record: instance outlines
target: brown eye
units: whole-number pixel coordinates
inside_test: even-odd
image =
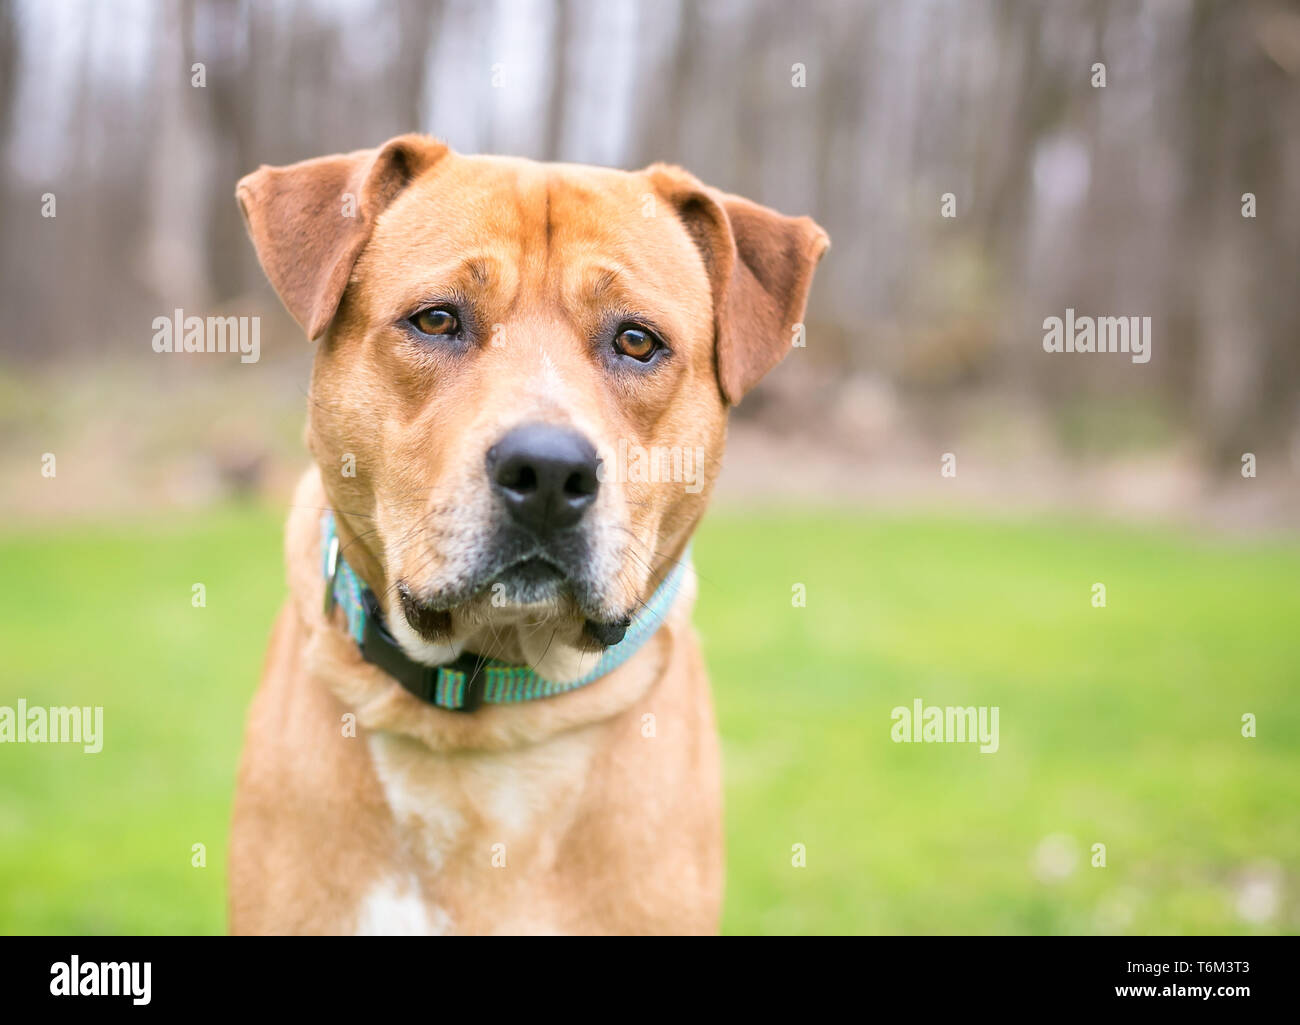
[[[619,331],[614,340],[614,349],[622,354],[644,362],[648,361],[660,346],[655,336],[640,328],[629,326],[625,326]]]
[[[413,316],[410,321],[417,330],[424,334],[434,336],[446,336],[458,334],[460,326],[458,319],[452,311],[444,308],[431,308],[422,311]]]

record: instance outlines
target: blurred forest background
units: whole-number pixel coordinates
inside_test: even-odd
[[[1300,7],[1280,0],[1044,3],[1010,0],[668,2],[664,0],[280,0],[94,1],[5,0],[0,5],[0,458],[8,481],[30,479],[42,452],[58,453],[61,488],[7,487],[3,510],[36,515],[200,503],[251,490],[282,494],[305,459],[299,438],[310,349],[264,283],[232,197],[234,182],[251,168],[371,145],[413,128],[442,136],[458,149],[635,167],[660,159],[682,163],[708,182],[824,224],[835,242],[819,273],[809,311],[809,341],[741,407],[722,494],[1062,506],[1251,526],[1289,522],[1300,479],[1300,89]],[[219,356],[163,357],[150,351],[151,320],[179,308],[197,315],[261,314],[263,361],[251,367]],[[1153,317],[1153,359],[1042,352],[1042,320],[1070,306],[1081,314]],[[1242,480],[1241,453],[1257,453],[1259,478]],[[958,477],[939,476],[942,453],[957,455]],[[942,194],[954,194],[956,217],[941,217]],[[1241,216],[1245,192],[1256,196],[1257,217]],[[1094,87],[1094,63],[1105,63],[1106,87]],[[43,217],[44,195],[55,195],[57,217]]]
[[[459,148],[630,167],[675,160],[716,186],[821,222],[833,238],[809,303],[807,340],[735,412],[717,504],[697,537],[700,626],[727,765],[727,932],[1197,933],[1300,932],[1300,705],[1295,701],[1300,619],[1300,6],[1275,0],[885,0],[277,0],[0,0],[0,568],[0,703],[104,706],[107,744],[94,756],[67,745],[0,745],[0,932],[215,932],[224,929],[224,849],[242,722],[283,584],[280,531],[291,485],[308,461],[301,438],[312,349],[262,278],[232,194],[244,172],[426,130]],[[1003,746],[989,759],[962,745],[894,745],[890,710],[921,695],[928,704],[1002,708]],[[152,352],[153,319],[186,314],[261,316],[261,360]],[[1087,316],[1151,316],[1153,357],[1044,353],[1042,321],[1070,307]],[[807,584],[808,608],[792,605],[790,581]],[[794,842],[808,848],[807,870],[790,866]],[[1110,607],[1096,605],[1094,580],[1111,587]],[[1242,453],[1256,455],[1258,477],[1242,476]],[[1090,857],[1099,842],[1112,852],[1104,871]]]

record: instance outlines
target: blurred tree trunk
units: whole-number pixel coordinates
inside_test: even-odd
[[[0,3],[0,148],[0,152],[7,153],[7,145],[13,125],[17,98],[18,70],[20,56],[20,38],[15,6],[11,3]]]
[[[638,167],[657,161],[681,164],[686,158],[684,154],[685,127],[692,114],[686,99],[691,95],[698,57],[698,38],[701,30],[699,4],[693,0],[679,0],[675,10],[674,27],[661,64],[650,70],[651,80],[657,80],[663,87],[656,91],[646,87],[640,96],[642,130],[636,133],[632,161]],[[661,16],[662,5],[650,0],[641,5],[640,16],[644,22]]]
[[[15,302],[19,293],[14,290],[16,247],[3,243],[15,235],[9,228],[15,212],[11,207],[21,210],[24,200],[19,195],[10,172],[10,142],[16,114],[20,42],[15,4],[0,2],[0,292],[9,322],[0,333],[0,351],[7,351],[31,331],[31,317],[28,304]]]
[[[1008,115],[998,120],[983,149],[981,193],[986,199],[981,207],[984,244],[1005,259],[1017,252],[1024,237],[1025,216],[1031,183],[1030,166],[1040,128],[1046,120],[1050,101],[1048,75],[1043,59],[1043,8],[1037,4],[1021,4],[1011,0],[1002,0],[997,15],[1005,63],[1010,63],[1014,79],[1005,83],[998,100],[1009,103]]]
[[[239,294],[252,284],[242,254],[247,244],[243,224],[233,197],[236,181],[256,166],[253,151],[254,110],[256,103],[248,57],[248,40],[242,0],[200,0],[200,8],[189,15],[201,17],[207,28],[204,51],[200,52],[195,45],[193,22],[185,27],[186,71],[201,60],[206,66],[207,84],[205,89],[188,88],[185,114],[202,138],[201,151],[207,154],[212,185],[208,190],[204,230],[208,288],[218,300]]]
[[[398,48],[393,65],[395,100],[393,104],[395,122],[391,135],[420,131],[424,120],[424,102],[430,62],[430,47],[442,17],[442,3],[438,0],[402,0],[397,4],[393,15],[398,31]],[[375,139],[372,144],[377,144],[383,140]]]
[[[545,132],[543,144],[544,160],[562,160],[564,149],[565,115],[569,85],[568,77],[570,40],[573,33],[573,17],[572,0],[553,0],[553,27],[551,41],[552,66],[546,108]]]

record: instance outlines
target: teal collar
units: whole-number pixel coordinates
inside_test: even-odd
[[[472,711],[482,704],[511,704],[553,696],[578,689],[605,676],[634,656],[658,628],[679,593],[689,562],[689,549],[634,618],[620,642],[605,649],[590,672],[575,681],[562,683],[546,680],[528,666],[517,666],[466,652],[449,664],[429,666],[410,659],[387,629],[377,599],[342,557],[333,515],[328,511],[321,520],[323,570],[326,582],[325,611],[328,616],[337,605],[345,614],[349,632],[360,649],[363,659],[383,670],[422,700],[447,710]]]

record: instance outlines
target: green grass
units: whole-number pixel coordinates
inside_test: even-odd
[[[730,932],[1186,933],[1300,931],[1300,548],[1291,542],[1254,543],[1068,522],[1028,525],[840,514],[713,513],[694,546],[702,587],[696,617],[714,682],[726,767],[728,878],[724,928]],[[0,591],[0,703],[104,705],[105,750],[90,756],[69,745],[0,745],[0,932],[221,932],[224,926],[224,846],[242,722],[282,587],[279,514],[255,509],[186,514],[131,527],[33,529],[0,536],[5,585]],[[928,704],[1000,707],[1000,751],[981,755],[974,745],[892,743],[890,710],[920,697]],[[1035,871],[1036,854],[1050,836],[1078,855],[1074,869],[1052,880]],[[1237,911],[1242,882],[1254,876],[1276,897],[1272,914],[1250,922]],[[1107,867],[1090,867],[1090,846],[1106,843]],[[1106,584],[1108,607],[1091,607],[1092,583]],[[1244,712],[1257,716],[1258,738],[1240,736]],[[191,867],[192,844],[206,843],[207,867]],[[191,607],[193,583],[206,584],[206,608]],[[807,607],[792,607],[793,584],[806,586]],[[792,867],[794,844],[805,846],[807,867]]]

